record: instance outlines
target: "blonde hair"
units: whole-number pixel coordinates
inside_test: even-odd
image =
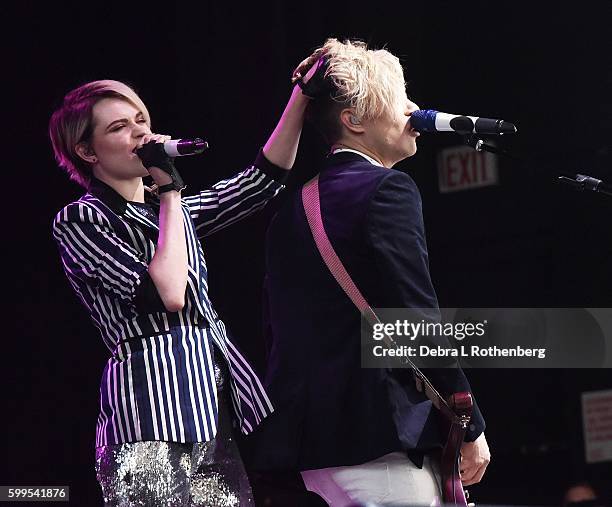
[[[386,50],[370,50],[364,42],[347,40],[342,42],[330,37],[316,52],[326,55],[328,65],[324,78],[330,82],[334,91],[327,97],[317,98],[309,103],[307,113],[308,118],[320,132],[330,145],[337,141],[342,133],[342,124],[339,118],[340,110],[352,107],[358,120],[368,119],[374,120],[388,114],[394,114],[407,100],[402,66],[398,58]]]
[[[151,126],[150,115],[144,103],[132,88],[124,83],[113,80],[100,80],[87,83],[69,92],[64,98],[62,105],[53,112],[49,124],[49,134],[55,157],[59,166],[66,170],[70,178],[88,189],[92,176],[92,166],[78,155],[75,148],[81,142],[89,143],[94,128],[92,111],[96,103],[105,98],[115,98],[127,101],[142,112],[149,127]]]
[[[333,82],[336,92],[333,97],[335,101],[355,109],[356,115],[359,119],[375,119],[393,111],[406,100],[403,70],[399,59],[388,51],[383,49],[377,50],[368,49],[366,43],[359,41],[346,41],[342,42],[330,37],[320,49],[328,56],[328,66],[325,76]]]

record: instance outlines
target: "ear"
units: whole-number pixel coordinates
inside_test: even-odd
[[[364,128],[361,122],[355,114],[354,110],[350,109],[343,109],[340,113],[340,119],[343,125],[349,130],[354,133],[364,133]]]
[[[91,164],[97,163],[98,159],[88,143],[84,142],[79,142],[75,147],[75,151],[80,158]]]

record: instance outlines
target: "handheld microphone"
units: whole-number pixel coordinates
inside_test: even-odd
[[[172,140],[163,142],[164,150],[169,157],[173,158],[181,156],[185,156],[199,154],[206,150],[209,146],[207,142],[200,138],[195,138],[191,139],[186,139]]]
[[[417,110],[410,115],[410,124],[415,130],[424,132],[447,131],[452,131],[461,134],[494,134],[499,135],[518,132],[515,125],[504,120],[492,119],[470,116],[455,115],[431,110]]]

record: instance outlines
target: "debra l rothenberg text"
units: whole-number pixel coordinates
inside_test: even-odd
[[[392,348],[382,345],[375,345],[372,350],[374,357],[462,357],[466,358],[471,357],[531,357],[539,359],[545,359],[546,355],[546,348],[526,348],[519,346],[507,348],[503,348],[495,346],[481,347],[476,345],[468,346],[462,345],[456,348],[438,347],[422,345],[418,347],[414,346],[399,346]]]

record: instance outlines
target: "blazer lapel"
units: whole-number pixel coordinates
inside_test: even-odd
[[[123,218],[134,226],[139,227],[143,233],[153,240],[156,243],[158,239],[159,231],[159,226],[149,218],[142,213],[128,201]]]
[[[128,201],[124,217],[135,221],[150,229],[152,229],[158,233],[159,229],[158,225],[142,213],[135,207],[130,203]]]

